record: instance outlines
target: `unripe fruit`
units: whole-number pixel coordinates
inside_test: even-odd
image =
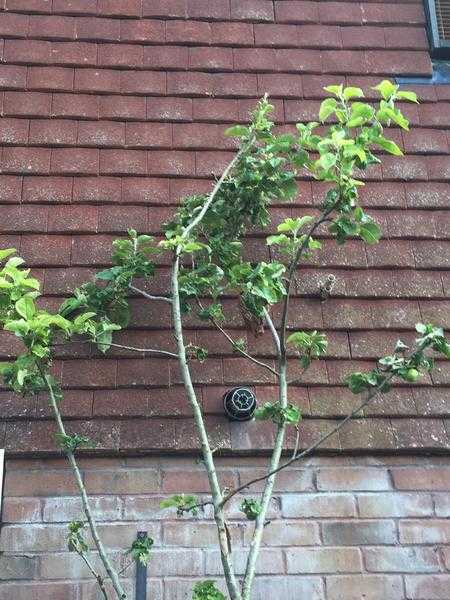
[[[414,368],[410,368],[406,373],[404,376],[404,379],[409,382],[415,382],[419,378],[419,374],[418,370]]]

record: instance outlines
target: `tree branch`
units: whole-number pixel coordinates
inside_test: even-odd
[[[172,303],[172,299],[168,297],[164,296],[158,296],[152,295],[130,284],[129,289],[137,293],[150,300],[155,301],[162,301],[170,303]]]
[[[201,407],[198,401],[193,385],[187,360],[183,331],[178,281],[180,258],[177,251],[174,259],[171,282],[172,288],[172,311],[174,330],[177,343],[180,369],[187,396],[194,414],[194,419],[201,442],[202,453],[211,491],[214,508],[214,514],[218,532],[222,563],[225,576],[232,600],[241,600],[241,596],[235,575],[229,546],[228,531],[224,515],[222,503],[222,494],[215,467],[213,456],[209,442]],[[219,188],[215,188],[217,194]]]
[[[106,552],[98,532],[92,513],[87,494],[77,462],[74,454],[70,449],[66,449],[65,452],[75,477],[76,481],[81,497],[83,509],[87,519],[94,543],[99,553],[100,558],[111,581],[114,589],[119,600],[126,600],[127,597],[123,589],[116,572]],[[50,378],[39,365],[39,370],[49,392],[50,402],[59,432],[63,436],[67,435],[62,419],[58,404]]]
[[[279,334],[282,350],[285,345],[287,324],[289,309],[290,295],[294,276],[298,264],[304,251],[308,248],[311,237],[318,228],[322,224],[328,220],[328,216],[332,213],[336,206],[336,202],[319,216],[320,217],[313,223],[305,237],[289,267],[286,288],[286,293],[283,305],[282,315]]]
[[[100,589],[105,600],[108,600],[108,597],[103,578],[98,574],[92,564],[87,557],[81,550],[76,552],[82,559],[85,563],[91,572],[93,576],[96,580]]]
[[[384,379],[382,383],[371,391],[363,402],[354,410],[335,426],[299,454],[293,455],[291,459],[284,463],[276,469],[265,475],[257,478],[255,478],[233,490],[226,495],[223,501],[224,504],[237,494],[251,486],[259,482],[264,480],[268,477],[274,475],[289,466],[295,462],[304,458],[310,454],[332,436],[336,433],[347,423],[356,416],[379,394],[381,389],[395,376],[392,374]]]
[[[218,330],[230,343],[235,350],[250,361],[269,371],[273,374],[278,378],[279,374],[276,370],[266,363],[255,358],[244,350],[238,347],[233,339],[221,326],[214,317],[210,317],[210,320]]]

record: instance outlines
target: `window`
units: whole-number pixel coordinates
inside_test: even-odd
[[[425,0],[425,6],[428,19],[428,33],[433,57],[440,58],[450,58],[450,0]]]

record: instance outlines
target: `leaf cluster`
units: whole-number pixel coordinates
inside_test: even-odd
[[[213,580],[207,580],[202,582],[196,583],[193,589],[193,593],[192,600],[226,600],[224,594],[218,590]]]
[[[244,499],[240,506],[240,510],[245,514],[248,520],[253,521],[257,519],[262,510],[262,507],[260,503],[254,499]]]
[[[391,383],[386,381],[386,376],[391,375],[409,383],[415,383],[420,376],[432,370],[434,366],[434,360],[426,354],[427,350],[431,349],[450,359],[450,345],[446,339],[442,328],[427,324],[418,323],[415,328],[421,336],[416,339],[417,349],[408,356],[404,356],[409,347],[400,340],[396,344],[394,353],[380,359],[376,368],[367,373],[358,372],[352,374],[346,378],[346,384],[353,393],[358,394],[366,390],[378,388],[381,393],[387,393],[391,388]]]
[[[186,513],[189,513],[193,516],[197,516],[199,503],[197,496],[181,494],[179,495],[174,495],[160,502],[160,508],[176,508],[177,516],[182,516]]]
[[[287,338],[287,343],[293,345],[298,352],[300,357],[300,361],[303,368],[307,368],[311,365],[312,360],[318,358],[326,353],[328,346],[326,335],[315,330],[309,333],[304,331],[295,332]]]
[[[286,424],[293,425],[297,425],[301,418],[301,413],[299,407],[291,404],[289,404],[285,407],[281,406],[280,402],[266,402],[263,406],[259,407],[255,410],[254,417],[257,420],[269,420],[278,425]]]
[[[136,561],[143,565],[147,565],[150,560],[151,556],[151,551],[154,544],[154,540],[146,534],[143,536],[141,536],[132,543],[131,547],[126,554],[130,555]]]

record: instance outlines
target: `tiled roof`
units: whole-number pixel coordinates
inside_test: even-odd
[[[15,246],[43,282],[46,305],[52,306],[109,261],[111,241],[131,227],[156,233],[183,194],[209,189],[211,180],[231,158],[234,143],[222,135],[228,123],[244,122],[257,97],[268,91],[276,108],[275,118],[280,125],[316,118],[325,85],[341,81],[362,86],[370,96],[370,86],[386,76],[428,76],[431,71],[422,4],[419,0],[391,2],[264,0],[4,0],[0,12],[1,55],[0,82],[3,119],[0,125],[2,149],[0,184],[0,246]],[[384,240],[370,250],[355,240],[340,248],[324,237],[324,253],[302,270],[293,307],[294,327],[326,329],[330,339],[329,356],[308,371],[305,386],[292,389],[293,399],[303,408],[302,446],[356,406],[354,397],[341,385],[345,373],[373,366],[373,359],[389,351],[398,338],[412,339],[414,324],[421,319],[450,327],[450,156],[450,85],[416,87],[422,104],[404,107],[414,129],[408,133],[392,133],[408,155],[402,159],[383,157],[383,163],[369,170],[361,198],[384,230]],[[192,450],[196,437],[175,361],[141,358],[116,350],[102,358],[81,345],[60,356],[54,368],[68,390],[62,409],[75,428],[100,440],[100,451]],[[450,447],[450,362],[440,362],[432,375],[418,385],[400,386],[326,444],[329,450],[441,450]],[[267,374],[232,356],[220,336],[190,319],[188,336],[209,348],[212,359],[192,368],[214,441],[226,449],[241,452],[269,448],[272,430],[256,423],[231,425],[222,414],[221,395],[235,384],[255,385],[259,400],[273,398],[274,383]],[[0,440],[11,453],[53,449],[53,426],[45,398],[23,399],[3,390],[0,394]],[[139,345],[150,339],[153,345],[173,345],[167,307],[134,299],[131,330],[117,336]],[[301,180],[297,202],[273,208],[274,224],[287,215],[303,214],[319,204],[324,186]],[[322,303],[318,297],[319,285],[330,272],[338,277],[332,298]],[[249,339],[249,346],[262,357],[271,353],[267,337]],[[160,264],[153,291],[167,290],[168,265]],[[261,235],[255,234],[250,250],[261,259],[268,252]],[[244,325],[231,299],[229,325],[239,331]],[[11,337],[0,336],[0,355],[11,353]]]

